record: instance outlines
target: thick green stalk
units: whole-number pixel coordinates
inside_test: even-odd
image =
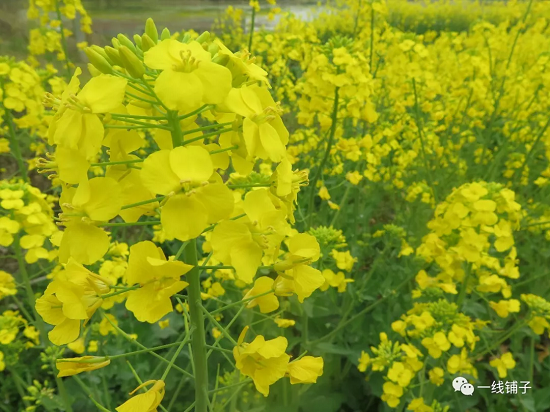
[[[328,160],[333,143],[337,125],[337,118],[339,98],[339,88],[336,88],[335,91],[334,101],[332,113],[332,121],[329,138],[327,144],[324,156],[315,175],[313,179],[310,183],[311,189],[310,187],[308,210],[308,215],[307,230],[311,227],[313,219],[313,214],[314,198],[316,189],[316,185],[319,179]]]
[[[195,412],[207,412],[208,398],[208,371],[205,340],[205,334],[203,310],[202,306],[199,268],[197,266],[198,261],[197,257],[196,240],[191,240],[185,249],[184,254],[184,262],[195,267],[191,271],[187,273],[186,278],[189,283],[188,289],[189,301],[189,306],[192,334],[191,344],[193,351],[193,360],[195,371]]]

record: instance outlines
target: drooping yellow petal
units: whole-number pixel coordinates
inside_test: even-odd
[[[308,383],[316,383],[318,377],[322,375],[324,363],[321,357],[304,356],[302,359],[289,363],[288,368],[288,372],[290,376],[290,380],[291,384]]]
[[[71,256],[78,262],[87,265],[91,265],[103,257],[109,248],[109,237],[105,231],[98,227],[78,222],[68,223],[63,235],[59,251],[59,262],[66,263]]]
[[[74,341],[79,337],[80,331],[80,320],[66,319],[61,323],[55,326],[48,334],[49,339],[54,345],[59,346],[64,345],[70,343]]]
[[[226,67],[210,62],[201,62],[198,69],[194,72],[201,81],[204,89],[203,102],[206,104],[218,104],[224,101],[231,89],[232,76],[230,71]]]

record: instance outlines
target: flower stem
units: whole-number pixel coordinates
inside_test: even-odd
[[[27,173],[27,169],[24,162],[18,140],[17,139],[11,113],[8,109],[4,107],[5,115],[5,119],[8,126],[10,145],[11,150],[13,151],[13,155],[16,159],[18,166],[20,175],[24,181],[24,182],[28,183],[29,181]]]
[[[184,251],[184,262],[195,267],[185,275],[189,284],[188,290],[189,300],[188,302],[190,315],[192,334],[191,344],[192,348],[195,377],[195,412],[207,412],[208,399],[208,372],[206,352],[204,320],[200,284],[200,274],[198,264],[196,244],[196,239],[190,241]]]
[[[91,163],[91,166],[102,166],[119,165],[130,164],[141,163],[145,160],[141,159],[131,159],[133,160],[119,161],[114,161],[95,163]]]
[[[248,46],[248,49],[249,53],[252,53],[252,49],[253,39],[255,28],[255,23],[256,9],[253,5],[252,8],[251,23],[250,30]]]
[[[329,138],[327,144],[324,156],[315,175],[310,184],[311,186],[309,196],[307,230],[311,227],[313,220],[314,198],[316,189],[316,185],[318,181],[322,174],[324,168],[328,160],[333,143],[336,130],[337,122],[337,118],[339,98],[339,88],[335,88],[334,103],[332,113],[332,121]]]
[[[55,8],[58,20],[60,24],[61,43],[64,55],[65,66],[66,70],[66,78],[68,82],[71,78],[71,73],[69,59],[68,54],[67,43],[64,31],[64,27],[60,8],[59,4],[59,0],[55,0]]]

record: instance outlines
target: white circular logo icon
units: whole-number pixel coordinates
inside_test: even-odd
[[[474,391],[474,387],[472,384],[468,383],[467,379],[463,377],[457,377],[452,381],[452,385],[455,391],[459,391],[464,395],[468,396],[472,396],[472,395]]]

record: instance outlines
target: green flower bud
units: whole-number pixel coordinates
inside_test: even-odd
[[[161,34],[161,40],[171,39],[171,35],[170,32],[168,28],[164,28]]]
[[[102,74],[99,70],[94,67],[91,63],[88,63],[87,66],[88,70],[93,78],[94,77],[95,77],[101,74]],[[49,368],[48,365],[43,365],[47,368]]]
[[[113,69],[111,65],[105,58],[90,47],[87,47],[84,51],[91,63],[96,69],[102,73],[108,74],[112,73]]]
[[[137,34],[136,34],[133,36],[134,42],[139,48],[142,48],[142,41],[141,37]]]
[[[120,57],[123,63],[123,67],[127,70],[130,75],[135,78],[142,78],[145,72],[143,64],[135,54],[130,49],[123,45],[118,49]]]
[[[123,45],[130,49],[131,51],[135,53],[136,51],[135,45],[124,35],[123,34],[119,34],[118,33],[117,38],[122,46]]]
[[[112,65],[113,63],[110,59],[106,53],[104,49],[96,45],[89,46],[92,48],[92,49],[103,57]]]
[[[208,31],[204,31],[196,40],[197,42],[201,44],[207,42],[209,42],[211,37],[209,32]]]
[[[148,18],[146,22],[145,29],[145,33],[156,45],[158,42],[158,31],[154,22],[151,18]]]
[[[104,50],[107,55],[113,63],[114,64],[118,66],[123,66],[123,62],[120,57],[120,54],[118,50],[112,47],[108,46],[106,46]]]
[[[112,44],[115,49],[118,49],[119,48],[121,44],[117,38],[112,38]]]
[[[156,45],[156,43],[146,34],[144,34],[141,39],[142,41],[142,50],[145,52]]]

